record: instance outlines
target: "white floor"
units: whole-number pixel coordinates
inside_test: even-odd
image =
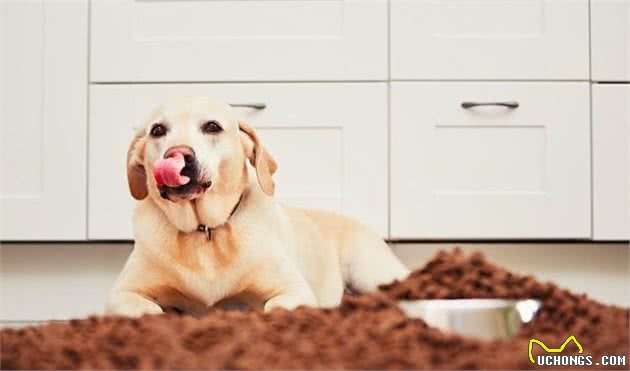
[[[106,295],[122,266],[131,249],[131,245],[126,243],[113,244],[4,244],[0,249],[0,323],[14,325],[32,321],[63,320],[101,312]],[[543,280],[549,280],[577,292],[585,292],[597,300],[626,307],[630,306],[630,249],[627,243],[602,244],[596,243],[492,244],[488,243],[474,244],[460,244],[465,251],[479,250],[484,251],[495,262],[517,272],[532,274]],[[395,252],[412,268],[421,266],[439,249],[452,248],[456,243],[406,243],[393,245]]]

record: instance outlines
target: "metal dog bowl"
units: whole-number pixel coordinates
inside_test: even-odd
[[[433,300],[399,301],[399,306],[408,317],[423,319],[430,326],[461,335],[475,337],[483,339],[502,339],[512,337],[527,323],[533,320],[541,305],[539,301],[531,299],[525,300],[483,299],[452,299],[448,300]]]

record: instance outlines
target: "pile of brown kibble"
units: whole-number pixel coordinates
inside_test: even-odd
[[[384,286],[379,294],[347,296],[339,308],[331,309],[298,308],[295,312],[278,309],[266,314],[259,311],[238,311],[214,310],[202,318],[169,314],[132,319],[112,317],[97,317],[35,327],[1,330],[1,369],[340,369],[525,369],[538,367],[530,362],[527,349],[530,338],[534,337],[553,347],[559,346],[569,335],[574,335],[584,347],[584,353],[596,360],[603,355],[629,355],[629,310],[597,303],[583,295],[575,295],[552,284],[538,282],[534,278],[513,274],[488,262],[481,254],[466,255],[457,249],[450,252],[440,252],[421,269],[414,272],[406,280]],[[431,298],[538,298],[544,305],[535,319],[519,335],[508,340],[484,341],[452,335],[429,327],[421,320],[408,318],[395,306],[398,299],[426,299]],[[577,354],[577,347],[570,343],[562,354]]]

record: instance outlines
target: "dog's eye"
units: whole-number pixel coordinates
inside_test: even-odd
[[[150,135],[155,138],[158,138],[163,136],[167,134],[167,129],[165,125],[160,123],[155,123],[152,127],[150,131]]]
[[[215,121],[209,121],[205,123],[204,123],[201,128],[202,132],[208,134],[214,134],[223,131],[223,128]]]

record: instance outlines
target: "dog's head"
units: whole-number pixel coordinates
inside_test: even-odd
[[[139,130],[129,146],[127,162],[128,183],[131,194],[135,199],[141,200],[149,196],[168,200],[174,202],[194,200],[208,193],[232,192],[241,185],[244,174],[245,161],[249,160],[255,168],[260,186],[266,194],[272,195],[274,191],[272,176],[277,168],[276,162],[262,145],[256,132],[247,124],[236,117],[229,105],[212,102],[206,98],[195,97],[174,99],[160,106],[151,116],[143,128]],[[170,169],[179,180],[163,181],[160,166],[164,163],[177,162],[176,170]]]

